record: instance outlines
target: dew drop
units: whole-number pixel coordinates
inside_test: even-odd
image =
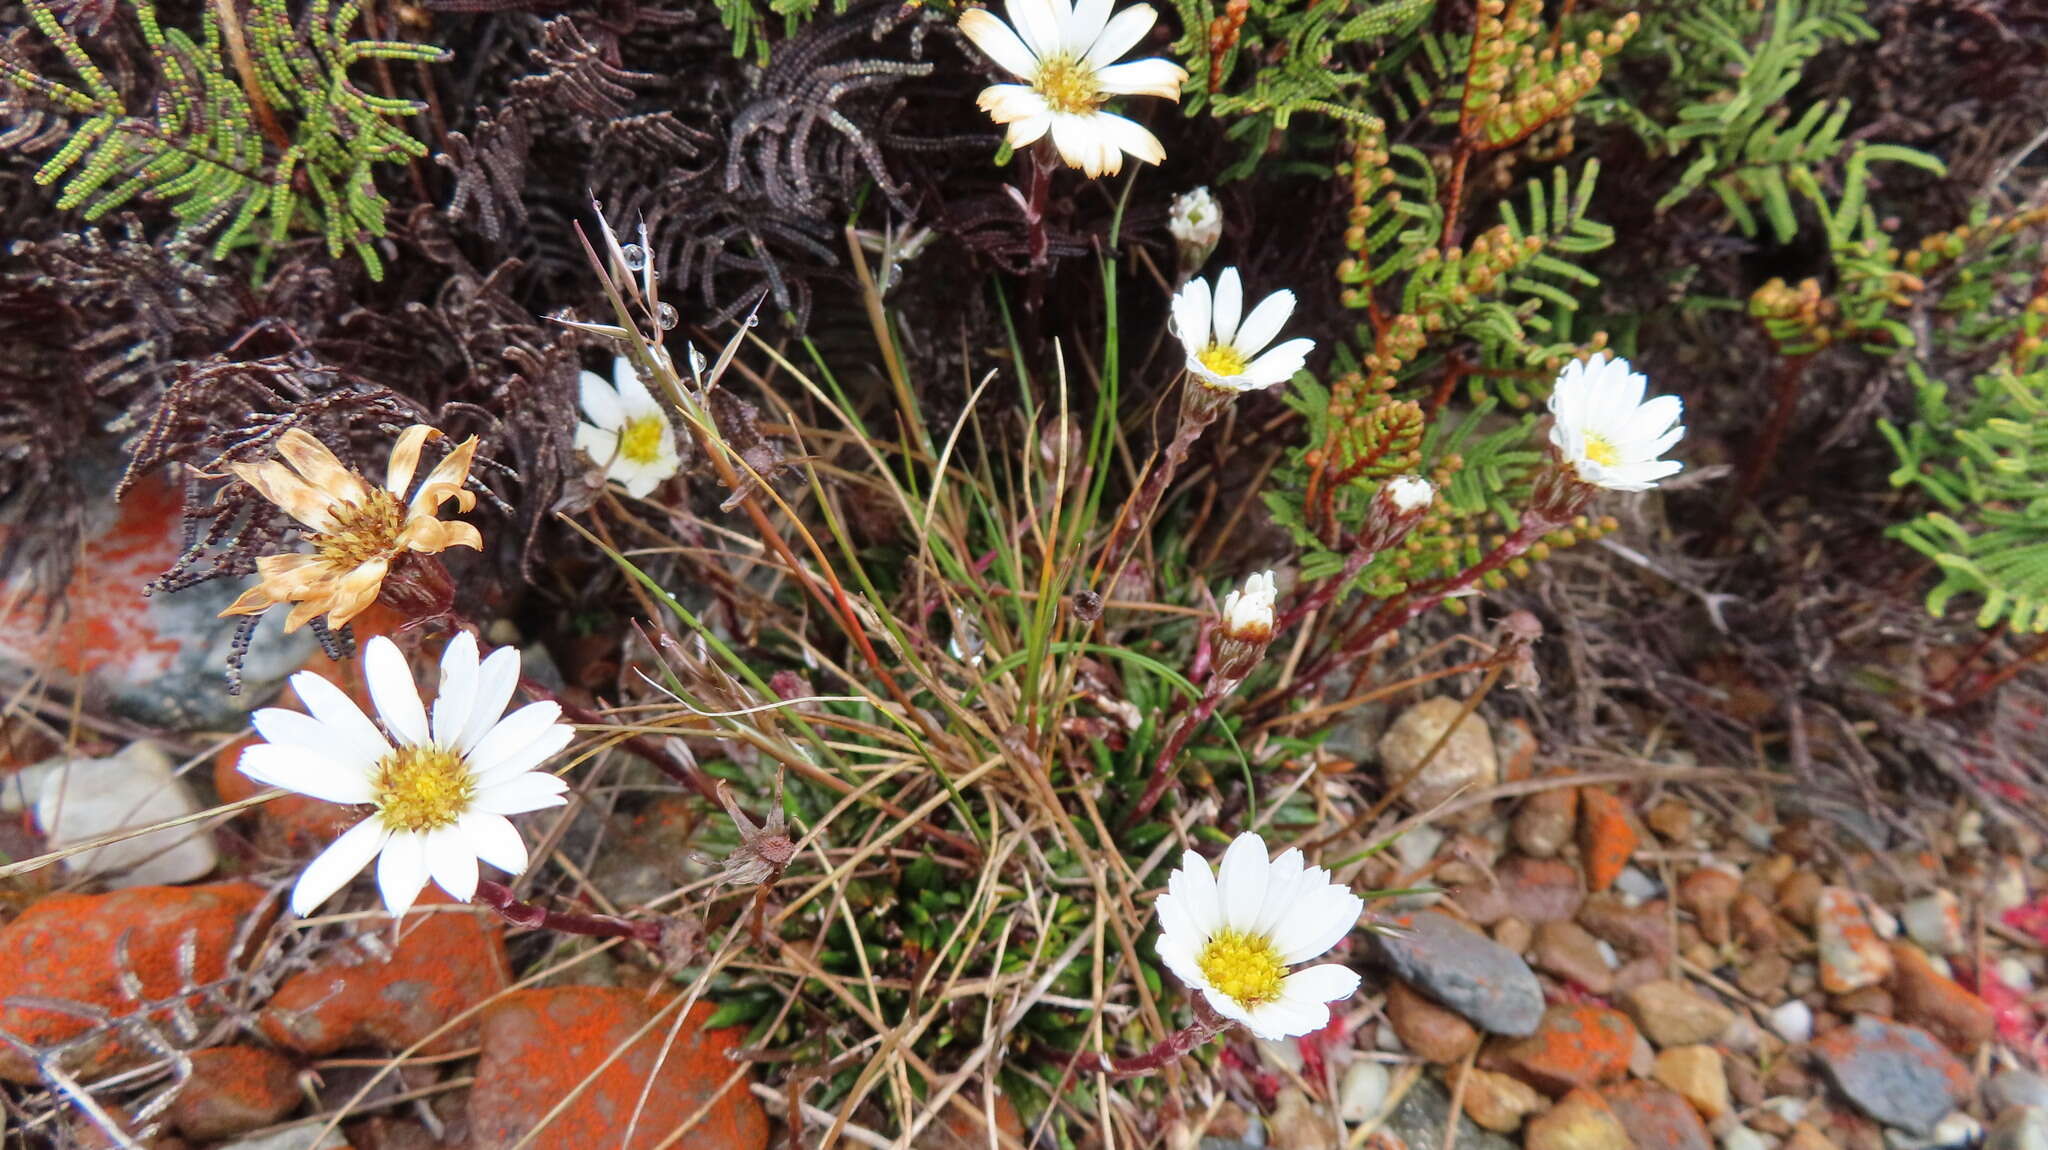
[[[746,324],[749,328],[758,327],[760,322],[758,314],[751,314],[747,317]]]
[[[621,256],[624,264],[629,270],[637,272],[646,267],[648,260],[647,252],[641,245],[629,243],[621,247]]]
[[[679,323],[679,314],[676,308],[666,302],[662,302],[657,306],[655,319],[660,328],[665,331],[674,329]]]

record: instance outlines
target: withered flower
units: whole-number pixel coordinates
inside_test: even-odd
[[[256,615],[279,603],[295,603],[284,625],[287,633],[324,614],[330,626],[342,626],[373,604],[394,564],[409,554],[432,555],[457,544],[481,551],[481,535],[472,524],[438,519],[439,507],[452,498],[461,512],[473,508],[476,496],[464,488],[478,444],[472,435],[437,465],[406,501],[424,444],[443,433],[423,424],[407,428],[394,443],[383,488],[371,486],[311,435],[296,428],[282,434],[277,445],[282,460],[229,465],[232,472],[298,521],[314,551],[263,556],[258,561],[259,581],[220,615]]]
[[[778,880],[797,849],[788,834],[788,826],[779,791],[763,823],[757,826],[738,805],[727,786],[721,782],[717,792],[719,801],[733,821],[740,834],[740,843],[724,860],[718,882],[738,886],[771,885]]]

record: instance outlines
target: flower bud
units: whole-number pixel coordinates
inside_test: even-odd
[[[1384,482],[1375,494],[1359,539],[1360,546],[1369,554],[1389,548],[1400,542],[1433,505],[1437,489],[1429,480],[1413,475],[1403,475]]]
[[[1223,218],[1220,206],[1208,187],[1198,187],[1173,198],[1167,227],[1178,245],[1180,274],[1184,277],[1191,275],[1202,267],[1218,245],[1222,232]]]
[[[1234,590],[1227,595],[1221,607],[1219,638],[1216,653],[1216,674],[1221,680],[1240,681],[1258,664],[1274,635],[1277,592],[1272,571],[1267,571],[1249,576],[1242,590]]]

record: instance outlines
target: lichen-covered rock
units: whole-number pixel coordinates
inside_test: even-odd
[[[1888,1022],[1865,1015],[1816,1039],[1810,1047],[1839,1090],[1849,1101],[1873,1119],[1924,1137],[1969,1093],[1971,1080],[1967,1069],[1934,1038],[1920,1029]]]
[[[466,907],[423,900],[401,923],[395,948],[380,944],[389,931],[388,920],[376,917],[363,927],[378,937],[380,946],[363,946],[286,980],[259,1015],[260,1029],[275,1043],[306,1054],[321,1055],[352,1046],[372,1045],[394,1050],[408,1048],[507,987],[511,980],[500,927]],[[477,1024],[473,1018],[447,1030],[423,1049],[424,1054],[459,1049],[473,1041]]]
[[[1621,1079],[1627,1072],[1637,1039],[1636,1029],[1624,1014],[1600,1006],[1558,1006],[1546,1010],[1535,1033],[1485,1053],[1488,1068],[1508,1072],[1556,1097],[1579,1087],[1595,1087]]]
[[[166,1115],[170,1124],[187,1137],[198,1139],[226,1138],[270,1125],[289,1115],[304,1099],[298,1087],[299,1066],[275,1050],[256,1046],[232,1045],[194,1051],[190,1055],[191,1073],[180,1088]]]

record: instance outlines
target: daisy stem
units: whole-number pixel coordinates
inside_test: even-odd
[[[1154,761],[1146,789],[1125,821],[1126,825],[1136,823],[1152,810],[1163,796],[1175,773],[1172,769],[1179,754],[1194,731],[1211,717],[1222,700],[1230,694],[1240,680],[1215,677],[1210,679],[1202,697],[1192,711],[1182,716]]]
[[[1030,149],[1031,172],[1026,203],[1030,269],[1034,272],[1042,270],[1048,262],[1049,236],[1045,223],[1053,173],[1059,163],[1049,138],[1041,140]]]
[[[1205,1043],[1219,1033],[1228,1023],[1201,1004],[1196,1011],[1196,1021],[1188,1027],[1168,1035],[1150,1050],[1127,1059],[1113,1059],[1099,1052],[1083,1052],[1071,1063],[1074,1075],[1105,1074],[1113,1078],[1128,1078],[1151,1073],[1184,1056]]]
[[[663,925],[656,919],[635,920],[606,915],[553,911],[520,899],[505,885],[491,880],[481,880],[477,886],[476,900],[496,910],[509,924],[530,929],[545,929],[562,933],[592,937],[632,939],[651,946],[660,946]]]

